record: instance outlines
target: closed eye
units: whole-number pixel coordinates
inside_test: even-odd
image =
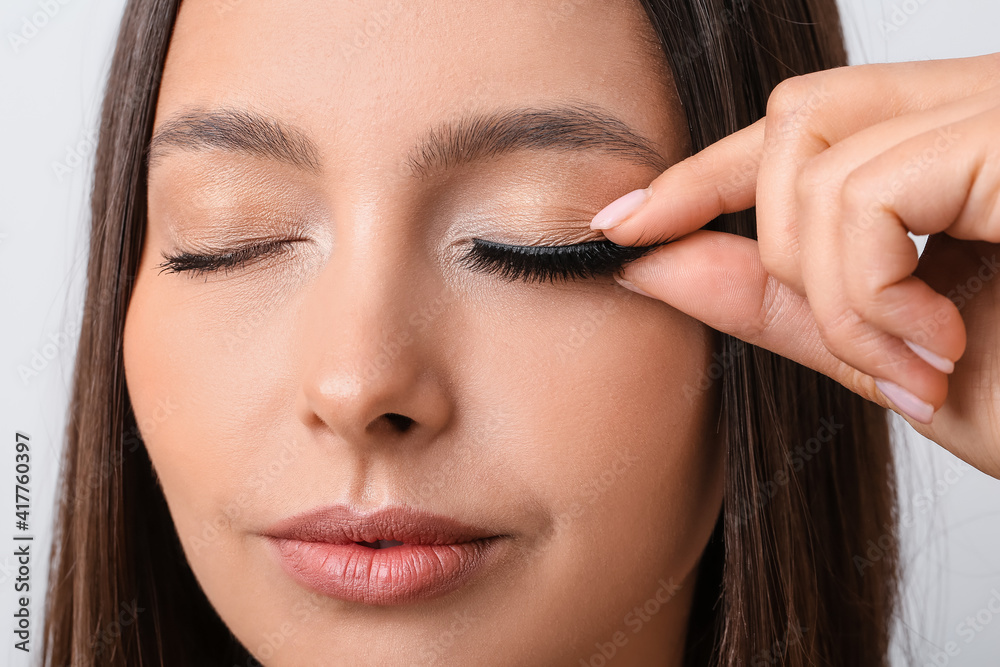
[[[609,240],[599,240],[566,245],[544,246],[525,246],[505,244],[473,237],[471,247],[460,258],[460,262],[470,270],[494,275],[505,281],[539,282],[593,278],[612,275],[626,264],[669,242],[669,240],[646,246],[621,246]]]
[[[167,272],[178,273],[187,272],[194,276],[211,274],[223,271],[227,273],[231,270],[238,269],[257,261],[287,252],[292,244],[304,239],[278,239],[254,243],[223,251],[213,253],[201,254],[182,252],[173,255],[163,254],[164,260],[159,266],[160,273]]]
[[[562,280],[588,279],[612,275],[626,264],[669,242],[670,239],[646,246],[622,246],[608,240],[600,240],[564,245],[512,245],[473,237],[471,246],[460,258],[460,262],[469,270],[492,275],[509,282],[520,280],[524,282],[556,282]],[[251,263],[288,251],[291,245],[301,239],[281,239],[249,244],[228,250],[205,254],[183,252],[173,255],[164,255],[165,261],[159,265],[160,272],[188,273],[193,276],[205,275],[239,269]]]

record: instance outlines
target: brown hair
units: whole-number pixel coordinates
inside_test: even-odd
[[[897,589],[896,497],[886,412],[823,375],[720,333],[712,375],[720,401],[720,423],[727,449],[725,502],[719,522],[701,561],[686,645],[687,665],[885,665]],[[122,359],[123,328],[146,223],[145,149],[151,136],[158,86],[180,0],[128,0],[122,22],[103,104],[91,205],[91,231],[84,314],[74,376],[47,593],[42,658],[45,667],[72,665],[257,665],[219,619],[188,566],[129,403]],[[687,117],[693,150],[698,150],[763,116],[771,90],[784,78],[847,64],[835,0],[640,0],[659,39]],[[755,238],[756,220],[752,211],[720,217],[707,228]],[[880,546],[880,559],[863,560],[870,542]]]
[[[886,411],[824,375],[721,333],[721,425],[728,449],[724,506],[720,522],[702,560],[686,651],[688,665],[710,665],[712,655],[720,665],[885,665],[898,587],[895,482]],[[838,14],[834,0],[641,0],[661,43],[687,117],[694,152],[763,117],[771,91],[785,78],[848,64]],[[720,217],[705,228],[757,238],[753,210]],[[881,546],[880,558],[869,562],[864,556],[872,542]]]

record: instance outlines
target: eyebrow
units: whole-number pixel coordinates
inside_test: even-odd
[[[147,170],[174,148],[192,152],[218,150],[287,163],[309,172],[318,173],[320,169],[319,150],[307,134],[294,127],[253,111],[224,108],[207,110],[197,108],[184,111],[166,120],[152,138],[145,152]]]
[[[422,136],[408,153],[405,162],[414,178],[423,178],[458,167],[522,151],[598,151],[640,165],[665,171],[669,164],[659,153],[653,143],[607,111],[587,103],[575,103],[543,108],[532,107],[496,110],[488,113],[476,113],[439,124]],[[151,140],[145,154],[148,168],[172,149],[191,151],[219,150],[286,163],[311,173],[319,173],[322,167],[318,147],[305,131],[280,120],[251,110],[225,108],[205,109],[195,108],[181,112],[164,122]]]

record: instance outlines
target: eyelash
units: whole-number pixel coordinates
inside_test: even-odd
[[[232,269],[239,269],[253,262],[287,251],[294,240],[274,240],[258,243],[250,244],[214,254],[198,254],[183,252],[173,255],[163,254],[165,261],[159,265],[161,274],[165,272],[174,273],[188,272],[193,277],[211,274],[223,271],[227,274]]]
[[[606,239],[567,245],[547,246],[521,246],[504,244],[474,237],[472,248],[461,258],[461,262],[471,270],[492,274],[504,281],[541,282],[563,280],[585,279],[612,275],[627,263],[636,259],[666,242],[645,246],[621,246]]]
[[[469,270],[492,275],[504,281],[538,282],[581,279],[610,276],[629,262],[639,258],[668,241],[644,246],[622,246],[605,239],[567,245],[545,246],[520,246],[473,238],[473,245],[459,260]],[[287,250],[293,240],[276,240],[241,247],[214,254],[197,254],[182,252],[175,255],[164,255],[160,273],[165,271],[174,273],[189,272],[191,277],[242,268],[250,263]]]

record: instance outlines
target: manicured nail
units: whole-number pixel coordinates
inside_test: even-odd
[[[595,215],[590,226],[593,230],[604,230],[616,227],[639,208],[648,198],[650,192],[648,188],[638,189],[624,195],[608,205]]]
[[[941,371],[949,374],[954,371],[954,362],[942,357],[919,345],[908,340],[904,339],[904,343],[915,353],[932,366]]]
[[[927,424],[931,423],[934,412],[933,406],[921,400],[904,388],[888,380],[876,379],[875,383],[879,389],[896,407],[916,421]]]
[[[647,297],[656,298],[650,294],[644,291],[629,281],[621,277],[616,274],[615,279],[620,285],[632,291]]]

